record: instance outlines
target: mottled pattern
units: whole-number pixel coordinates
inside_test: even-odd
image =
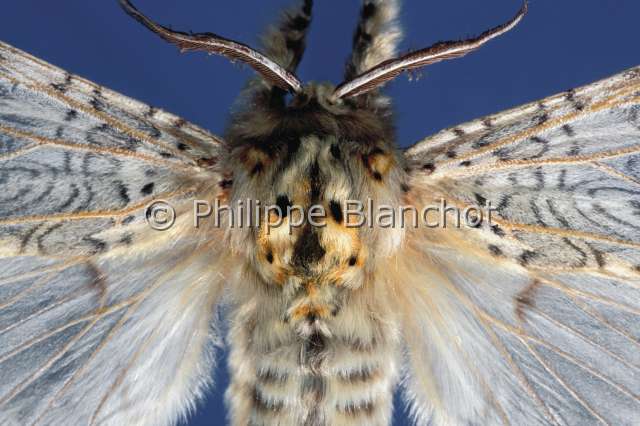
[[[94,254],[132,239],[128,227],[142,224],[145,206],[154,198],[185,199],[198,188],[213,187],[221,178],[215,168],[218,157],[223,153],[218,140],[192,125],[188,125],[176,117],[126,98],[36,60],[6,45],[1,45],[4,59],[0,61],[0,138],[3,142],[0,157],[0,183],[3,189],[0,199],[0,238],[3,242],[3,252],[46,254]]]
[[[460,207],[490,202],[496,208],[491,223],[487,221],[477,228],[434,232],[414,231],[408,237],[409,247],[402,260],[423,265],[405,265],[414,274],[436,274],[419,292],[406,291],[406,299],[417,312],[436,308],[445,317],[435,320],[410,316],[414,352],[411,356],[407,391],[417,419],[435,424],[468,424],[483,419],[484,424],[634,424],[640,415],[640,298],[640,186],[635,165],[640,151],[640,68],[636,68],[587,87],[570,91],[529,105],[443,131],[408,150],[413,202],[423,206],[441,197]],[[440,369],[423,370],[437,361]],[[466,400],[464,407],[454,401]],[[425,379],[433,384],[424,388]]]

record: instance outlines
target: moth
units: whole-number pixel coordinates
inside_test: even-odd
[[[442,43],[399,56],[398,2],[391,0],[365,0],[343,84],[303,84],[294,74],[303,54],[312,12],[312,0],[304,0],[267,33],[262,51],[217,35],[176,32],[153,22],[126,0],[119,0],[126,13],[181,50],[219,54],[251,66],[258,73],[243,95],[246,107],[236,112],[223,139],[173,115],[143,104],[61,70],[0,42],[0,423],[4,425],[166,425],[185,417],[210,385],[215,347],[222,343],[222,316],[226,322],[231,382],[225,394],[231,425],[388,425],[391,421],[393,391],[400,387],[416,425],[507,424],[535,425],[638,424],[640,407],[640,66],[577,90],[441,131],[403,152],[396,146],[390,102],[381,88],[401,73],[464,55],[515,27],[527,11],[526,3],[511,21],[468,40]],[[345,201],[423,210],[444,200],[454,210],[494,204],[494,216],[466,226],[353,225]],[[218,225],[199,209],[198,200],[234,205],[245,199],[279,207],[250,226],[230,226],[232,210],[225,210]],[[324,208],[322,224],[313,224],[292,206]]]

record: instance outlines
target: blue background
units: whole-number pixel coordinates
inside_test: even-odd
[[[529,14],[518,28],[468,57],[428,68],[417,83],[402,77],[389,86],[388,93],[395,99],[399,144],[406,147],[438,130],[597,80],[639,64],[640,4],[639,0],[532,0]],[[0,17],[0,39],[65,69],[130,96],[177,114],[218,134],[222,133],[235,97],[251,73],[251,69],[232,65],[225,59],[198,54],[179,55],[176,49],[167,45],[124,15],[114,0],[105,1],[67,0],[22,0],[4,3]],[[263,1],[247,0],[222,1],[210,0],[136,0],[139,8],[158,21],[182,30],[209,31],[255,45],[259,34],[290,1],[282,0]],[[406,32],[403,50],[419,48],[437,41],[474,35],[511,17],[520,5],[518,0],[456,0],[442,1],[404,0],[402,19]],[[340,82],[358,12],[359,2],[355,0],[316,1],[315,20],[310,36],[308,53],[297,74],[303,80],[328,80]],[[228,380],[223,360],[215,374],[217,386],[185,425],[224,425],[223,391]],[[401,405],[398,401],[394,425],[407,425]]]

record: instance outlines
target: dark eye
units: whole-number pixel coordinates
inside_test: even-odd
[[[287,217],[287,212],[289,207],[290,209],[291,205],[291,202],[287,195],[281,195],[277,197],[277,199],[276,204],[279,208],[282,214],[282,218]]]
[[[355,266],[357,262],[357,257],[355,256],[351,256],[348,262],[349,266]]]
[[[332,200],[329,204],[330,211],[332,215],[332,216],[337,223],[342,223],[343,221],[343,213],[341,205],[337,202]]]

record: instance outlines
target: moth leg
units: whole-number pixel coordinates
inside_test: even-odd
[[[270,27],[263,37],[263,44],[267,55],[281,66],[291,72],[295,72],[304,55],[306,44],[306,38],[311,22],[312,16],[313,0],[301,0],[298,6],[290,10],[285,11],[280,21],[277,25]]]
[[[362,6],[359,23],[353,38],[353,50],[347,65],[345,77],[347,82],[352,79],[384,61],[394,58],[397,53],[397,47],[403,34],[397,21],[399,10],[399,2],[395,0],[365,0]]]

